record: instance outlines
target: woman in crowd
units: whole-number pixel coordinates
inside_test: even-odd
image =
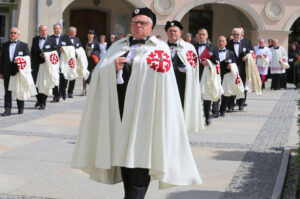
[[[297,72],[298,74],[297,65],[296,67],[295,63],[298,59],[299,55],[300,57],[300,53],[299,44],[297,42],[293,42],[291,46],[291,48],[289,52],[289,62],[290,68],[286,70],[287,78],[287,82],[290,83],[295,84],[296,87],[299,80],[299,76],[297,79]]]
[[[100,60],[101,60],[101,59],[104,55],[106,52],[107,48],[107,44],[105,35],[100,35],[100,44],[99,42],[100,52],[99,56]]]

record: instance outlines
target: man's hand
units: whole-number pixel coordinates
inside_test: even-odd
[[[242,57],[242,61],[246,61],[247,60],[247,56],[243,56],[245,57]]]
[[[115,67],[116,71],[118,71],[122,69],[123,69],[124,65],[124,63],[128,62],[127,61],[127,58],[125,57],[119,57],[115,59]]]
[[[206,60],[208,59],[204,58],[202,62],[202,65],[205,66],[209,66],[208,62]]]
[[[87,56],[90,57],[92,56],[91,51],[87,51]]]
[[[0,79],[3,79],[3,74],[0,74]]]
[[[231,64],[228,64],[227,67],[227,69],[230,69],[231,68]]]
[[[41,57],[44,58],[45,58],[45,55],[44,54],[40,54]]]
[[[64,52],[63,48],[61,46],[60,51],[61,53]]]

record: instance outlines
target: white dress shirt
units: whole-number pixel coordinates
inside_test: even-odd
[[[43,47],[47,38],[47,37],[46,35],[45,39],[39,39],[39,48],[42,49],[43,49]]]
[[[10,43],[9,50],[9,54],[10,58],[9,56],[11,62],[13,62],[14,55],[16,46],[16,43]],[[16,41],[17,43],[17,40]]]

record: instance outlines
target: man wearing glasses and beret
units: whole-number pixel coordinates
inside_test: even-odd
[[[10,31],[10,41],[3,43],[2,46],[1,60],[0,67],[0,78],[5,80],[4,81],[5,94],[4,97],[4,105],[5,111],[0,115],[3,116],[7,116],[11,115],[12,99],[12,92],[8,90],[10,78],[10,76],[14,76],[19,72],[18,67],[16,63],[14,61],[16,56],[24,56],[29,55],[29,51],[27,43],[22,42],[18,39],[20,35],[20,33],[17,27],[12,27]],[[17,99],[18,113],[19,114],[23,114],[24,108],[24,101],[18,100]]]
[[[175,185],[201,184],[201,180],[193,158],[186,131],[182,109],[168,45],[155,37],[150,35],[156,23],[156,16],[149,8],[138,8],[133,11],[130,27],[132,36],[128,36],[115,42],[109,49],[101,61],[96,67],[92,78],[90,92],[83,115],[79,130],[78,138],[73,156],[72,167],[81,169],[89,174],[91,179],[102,183],[111,184],[124,181],[125,199],[143,199],[145,195],[151,179],[159,180],[160,188],[166,188]]]

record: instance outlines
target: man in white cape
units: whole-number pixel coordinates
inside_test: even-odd
[[[134,10],[132,14],[131,29],[132,37],[126,37],[115,42],[109,49],[95,69],[90,90],[80,126],[78,137],[72,161],[72,167],[81,169],[89,174],[91,179],[104,183],[111,184],[124,181],[125,199],[144,198],[151,179],[157,179],[160,183],[160,188],[165,188],[174,185],[202,184],[201,179],[194,161],[187,135],[184,119],[168,46],[150,34],[156,22],[155,14],[149,8],[140,8]],[[120,104],[123,97],[124,105]]]
[[[181,39],[183,26],[179,21],[173,20],[175,21],[168,21],[166,24],[165,29],[167,33],[168,39],[167,43],[171,51],[172,63],[175,75],[183,109],[188,132],[198,132],[202,129],[204,129],[204,123],[202,105],[200,88],[199,79],[199,64],[197,54],[195,49],[193,45],[184,41],[185,40]]]
[[[278,39],[274,39],[273,42],[273,46],[271,49],[272,56],[270,65],[272,77],[271,89],[278,90],[279,90],[282,88],[286,89],[286,85],[285,68],[287,68],[285,63],[287,62],[287,54],[284,48],[278,44]]]

